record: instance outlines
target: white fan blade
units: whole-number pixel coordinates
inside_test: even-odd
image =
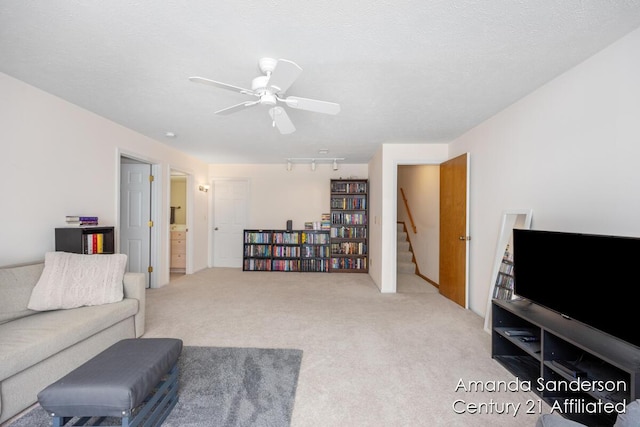
[[[276,93],[284,93],[298,77],[302,71],[302,68],[295,63],[291,61],[283,59],[279,59],[276,66],[272,72],[267,85]]]
[[[296,129],[285,110],[281,107],[272,107],[269,111],[271,117],[273,121],[273,125],[283,134],[288,134],[293,133]]]
[[[288,107],[299,109],[321,113],[334,115],[340,112],[340,105],[336,103],[311,99],[292,96],[288,96],[284,101]]]
[[[261,101],[257,100],[259,101],[248,101],[229,107],[217,111],[213,114],[218,114],[225,115],[233,113],[239,111],[257,104]]]
[[[254,91],[249,89],[244,88],[228,84],[212,80],[201,77],[193,76],[195,77],[189,77],[189,80],[193,82],[206,84],[220,88],[230,90],[241,93],[246,94],[252,95],[256,95]]]

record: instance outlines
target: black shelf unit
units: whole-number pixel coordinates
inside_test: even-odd
[[[272,231],[268,230],[244,230],[243,261],[243,271],[271,271],[272,267]]]
[[[331,272],[368,273],[368,179],[330,179],[330,195],[331,249],[330,268]]]
[[[300,231],[292,230],[272,230],[272,271],[300,271]]]
[[[115,250],[115,234],[113,226],[89,226],[85,227],[64,227],[55,229],[55,251],[61,251],[82,254],[113,254]],[[101,235],[102,244],[102,248],[90,248],[91,242],[90,238]]]
[[[329,261],[330,255],[330,235],[329,230],[301,230],[300,259],[300,271],[309,272],[330,272],[330,267]]]
[[[255,229],[253,230],[244,230],[243,259],[243,271],[327,272],[329,271],[329,230],[269,230]]]
[[[628,404],[640,397],[640,348],[524,299],[506,300],[493,299],[492,304],[492,357],[518,378],[531,384],[531,389],[553,408],[561,408],[563,417],[588,425],[612,426],[618,413]],[[523,342],[520,336],[513,336],[513,331],[524,331],[540,340],[532,342]],[[557,365],[561,362],[570,362],[574,368],[573,373]],[[593,411],[583,410],[588,407],[599,409]]]

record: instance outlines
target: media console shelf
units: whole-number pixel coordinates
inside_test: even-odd
[[[619,410],[636,399],[640,398],[640,348],[526,300],[503,300],[493,299],[492,304],[492,358],[500,363],[521,381],[531,385],[531,390],[537,394],[557,412],[569,419],[588,425],[613,425]],[[527,338],[523,340],[523,336],[533,336],[534,339]]]

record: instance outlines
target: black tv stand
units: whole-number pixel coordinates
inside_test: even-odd
[[[565,417],[587,425],[612,426],[619,411],[636,399],[640,398],[640,348],[524,299],[512,300],[501,300],[493,299],[492,304],[492,357],[522,381],[530,383],[531,389],[556,411]],[[517,331],[522,330],[540,340],[522,341]]]

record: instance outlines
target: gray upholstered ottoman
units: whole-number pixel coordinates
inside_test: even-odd
[[[79,367],[41,391],[38,395],[39,404],[53,417],[53,426],[74,425],[99,425],[107,417],[120,417],[122,426],[131,427],[140,425],[149,426],[160,426],[178,400],[178,360],[182,350],[182,340],[170,338],[138,338],[119,341]]]

